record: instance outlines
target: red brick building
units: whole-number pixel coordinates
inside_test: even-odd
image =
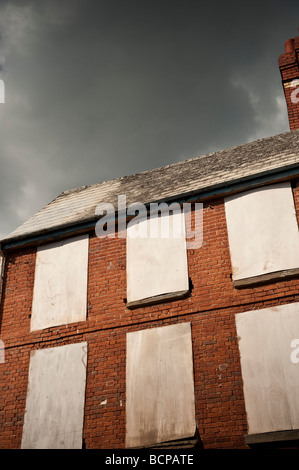
[[[2,350],[0,361],[0,448],[132,448],[153,447],[248,448],[256,445],[297,446],[299,441],[299,365],[296,352],[299,345],[299,108],[294,80],[299,79],[299,39],[288,41],[279,62],[290,120],[289,132],[146,172],[64,192],[1,242],[2,268],[0,331]],[[140,236],[145,230],[159,228],[163,220],[178,228],[178,236]],[[163,202],[163,218],[153,212]]]

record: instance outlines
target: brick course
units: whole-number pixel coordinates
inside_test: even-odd
[[[126,359],[126,332],[186,321],[191,321],[192,333],[197,427],[204,448],[246,448],[244,437],[247,432],[247,426],[235,318],[235,313],[299,301],[299,279],[269,283],[255,287],[237,289],[233,287],[224,206],[224,202],[221,198],[204,203],[204,235],[202,248],[188,250],[188,266],[192,289],[188,298],[130,310],[126,308],[126,240],[121,238],[99,239],[90,231],[87,315],[87,321],[54,327],[30,333],[30,322],[35,268],[36,248],[30,248],[7,253],[0,316],[0,337],[5,343],[5,363],[0,365],[0,448],[20,448],[26,398],[30,350],[84,341],[88,342],[87,380],[83,437],[86,448],[123,448],[125,444],[125,416],[126,402],[125,381]],[[293,189],[297,215],[299,222],[299,180]]]

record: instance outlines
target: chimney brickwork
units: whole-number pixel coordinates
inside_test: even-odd
[[[286,100],[290,129],[291,131],[299,129],[299,35],[293,39],[288,39],[285,43],[285,52],[281,54],[278,60]]]

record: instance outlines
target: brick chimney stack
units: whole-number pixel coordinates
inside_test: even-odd
[[[286,100],[290,129],[291,131],[299,129],[299,35],[294,39],[288,39],[285,43],[285,53],[281,54],[278,60],[278,62],[282,78],[282,82]]]

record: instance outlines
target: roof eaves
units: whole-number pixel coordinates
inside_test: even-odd
[[[152,201],[157,203],[175,201],[180,203],[189,202],[202,201],[228,195],[235,192],[239,192],[265,184],[269,184],[299,176],[299,160],[298,162],[281,167],[230,180],[206,187],[189,191],[158,199],[148,201],[144,203],[147,207]],[[49,229],[45,229],[17,236],[7,237],[0,241],[0,250],[6,251],[12,249],[19,248],[24,246],[35,245],[70,235],[71,234],[77,234],[84,231],[90,231],[95,225],[99,217],[95,215],[83,217],[75,221],[50,227]],[[60,196],[70,192],[67,191]]]

